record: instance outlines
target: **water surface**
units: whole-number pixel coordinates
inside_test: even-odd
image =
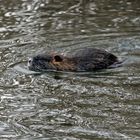
[[[30,139],[71,140],[97,140],[112,139],[116,140],[120,139],[125,140],[140,139],[140,91],[139,87],[140,83],[140,6],[140,1],[124,0],[113,1],[111,0],[93,0],[95,1],[83,0],[79,1],[69,0],[65,1],[59,0],[21,0],[15,1],[5,0],[0,3],[0,139],[10,140],[13,139]],[[35,74],[28,71],[26,66],[28,58],[38,53],[55,49],[61,52],[83,47],[93,47],[105,49],[121,58],[126,60],[123,66],[115,69],[111,69],[94,72],[80,72],[76,73],[70,72],[49,72],[41,74]]]

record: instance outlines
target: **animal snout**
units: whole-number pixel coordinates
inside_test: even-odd
[[[32,57],[31,59],[30,57],[28,60],[28,66],[31,66],[33,61]]]
[[[32,62],[32,58],[29,58],[28,61],[30,64]]]

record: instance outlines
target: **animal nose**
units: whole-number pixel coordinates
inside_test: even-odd
[[[32,58],[29,58],[28,61],[29,64],[32,63]]]

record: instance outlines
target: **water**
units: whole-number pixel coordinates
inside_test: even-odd
[[[30,140],[34,139],[47,140],[94,140],[117,139],[125,140],[132,139],[136,140],[140,139],[140,91],[139,87],[140,83],[140,19],[139,7],[140,1],[124,0],[126,1],[96,0],[92,1],[86,0],[80,1],[69,0],[65,1],[59,0],[21,0],[15,1],[5,0],[0,2],[0,139],[9,140],[14,139]],[[111,69],[94,72],[72,73],[74,72],[50,72],[41,74],[28,71],[26,64],[28,58],[35,54],[48,50],[55,49],[59,51],[68,50],[89,46],[106,49],[121,58],[126,60],[123,66],[115,69]]]

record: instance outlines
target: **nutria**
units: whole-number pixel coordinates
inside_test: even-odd
[[[32,58],[31,57],[28,61],[28,66],[30,70],[37,71],[53,70],[66,71],[92,71],[96,70],[109,68],[112,64],[115,64],[119,62],[116,56],[104,50],[93,48],[84,48],[71,52],[67,53],[64,55],[65,54],[53,53],[46,53],[37,55]]]

